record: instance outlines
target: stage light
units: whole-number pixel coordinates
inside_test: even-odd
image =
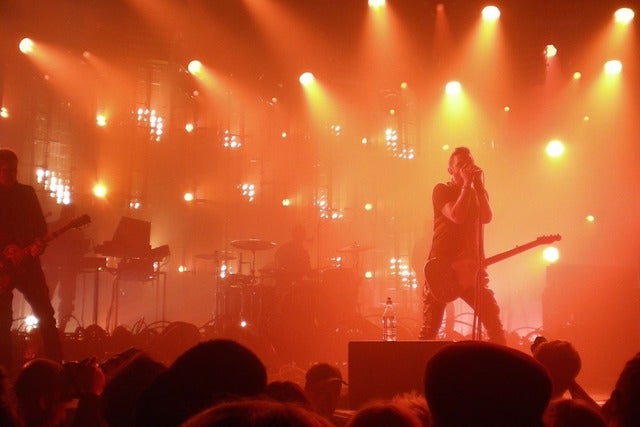
[[[504,112],[510,112],[510,106],[506,106],[503,108]]]
[[[288,137],[288,133],[286,131],[282,131],[281,133],[281,137],[282,139],[286,139]]]
[[[493,22],[497,20],[500,16],[500,11],[498,7],[491,5],[492,6],[487,6],[483,8],[482,12],[482,16],[483,20],[489,22]]]
[[[576,80],[580,80],[582,76],[582,74],[581,73],[576,71],[576,72],[573,73],[573,79]]]
[[[615,75],[619,74],[622,70],[622,63],[618,60],[610,60],[605,63],[604,68],[605,72],[610,75]]]
[[[30,315],[26,316],[24,321],[26,326],[33,327],[37,326],[39,322],[38,318],[34,315]]]
[[[365,211],[372,211],[373,209],[373,204],[371,203],[365,203],[364,208]]]
[[[5,107],[1,107],[0,110],[0,117],[5,119],[9,117],[9,113],[7,108]]]
[[[586,217],[586,221],[590,223],[594,223],[595,221],[595,216],[593,215],[587,215]]]
[[[400,87],[403,91],[404,90],[408,89],[408,83],[404,82],[403,81],[400,85]]]
[[[291,200],[287,198],[281,200],[283,201],[281,202],[282,206],[287,207],[291,205]]]
[[[193,60],[191,61],[190,61],[187,67],[188,72],[193,75],[198,75],[202,70],[203,66],[200,60]]]
[[[159,142],[163,134],[164,122],[163,118],[157,114],[157,112],[153,109],[139,107],[136,112],[132,113],[136,116],[137,125],[143,127],[149,127],[149,137],[151,141]]]
[[[96,124],[100,127],[105,127],[107,124],[107,119],[105,115],[103,114],[98,114],[96,117]]]
[[[364,273],[364,277],[367,279],[370,279],[374,277],[374,275],[372,271],[367,271]]]
[[[368,5],[370,8],[377,9],[382,7],[385,6],[386,1],[384,0],[368,0]]]
[[[102,183],[96,183],[93,188],[93,195],[99,198],[105,198],[107,194],[107,187]]]
[[[451,81],[446,84],[445,88],[445,92],[447,95],[454,96],[458,95],[461,93],[462,89],[460,82],[456,81]]]
[[[33,52],[34,46],[34,42],[29,38],[24,38],[20,41],[19,45],[19,49],[22,53],[27,54]]]
[[[368,142],[368,138],[364,137],[362,138],[361,139],[361,144],[363,145],[367,145],[369,141]]]
[[[34,315],[32,314],[27,316],[26,316],[24,320],[26,332],[30,333],[31,332],[35,329],[37,329],[39,323],[39,319]]]
[[[543,254],[543,258],[548,262],[553,263],[557,262],[560,256],[559,251],[558,249],[552,246],[545,249],[544,248]]]
[[[565,150],[564,144],[561,141],[557,140],[552,140],[547,144],[546,149],[546,153],[551,157],[556,158],[562,156]]]
[[[303,86],[307,86],[311,84],[315,79],[313,73],[309,72],[305,72],[300,75],[299,80],[299,81]]]
[[[179,273],[183,273],[188,271],[187,267],[183,265],[179,265],[181,266],[178,266],[178,271]]]
[[[190,192],[186,192],[185,194],[184,192],[183,198],[185,201],[190,202],[194,200],[194,194]]]
[[[238,186],[239,191],[240,190],[243,197],[245,197],[248,202],[253,202],[256,194],[256,188],[254,184],[248,183],[244,183],[239,185]]]
[[[195,128],[194,124],[192,123],[187,123],[185,126],[185,131],[189,133],[193,132],[193,131]]]
[[[38,168],[36,171],[36,175],[37,183],[43,183],[47,176],[48,176],[49,172],[41,168]]]
[[[392,152],[395,156],[398,151],[398,130],[391,128],[387,128],[385,131],[385,138],[387,149]]]
[[[619,8],[614,14],[614,18],[616,23],[625,24],[627,24],[633,20],[634,16],[634,12],[632,9],[628,8]]]
[[[553,44],[549,44],[547,45],[546,45],[544,53],[546,58],[551,58],[556,56],[557,54],[557,49]]]
[[[239,135],[230,133],[230,132],[227,128],[224,132],[223,141],[223,145],[225,148],[234,149],[238,149],[242,147],[242,141]]]

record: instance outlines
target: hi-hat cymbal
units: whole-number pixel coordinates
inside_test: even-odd
[[[344,253],[348,252],[351,253],[361,252],[369,250],[373,248],[373,246],[369,245],[362,245],[355,243],[352,244],[341,248],[340,248],[336,251]]]
[[[231,246],[232,246],[238,249],[254,251],[264,250],[271,249],[276,246],[276,243],[259,239],[249,239],[245,240],[235,240],[231,242]]]

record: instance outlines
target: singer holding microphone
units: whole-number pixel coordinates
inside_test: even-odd
[[[449,182],[437,184],[433,189],[432,198],[434,213],[434,224],[432,244],[425,269],[426,279],[423,298],[423,322],[420,334],[421,340],[432,340],[437,338],[442,322],[446,304],[460,297],[476,312],[479,320],[486,328],[490,341],[501,344],[507,343],[494,294],[488,287],[488,277],[486,271],[482,265],[484,260],[483,241],[483,226],[492,220],[492,212],[487,191],[484,184],[484,175],[482,169],[476,165],[468,147],[457,147],[449,158],[448,171],[452,178]]]

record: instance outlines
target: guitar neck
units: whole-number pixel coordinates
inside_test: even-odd
[[[540,245],[544,244],[537,239],[532,241],[501,253],[497,254],[485,259],[484,264],[485,267],[508,258],[512,256],[516,255]]]
[[[41,239],[44,243],[48,243],[55,239],[59,236],[67,231],[72,228],[74,227],[70,225],[68,225],[51,232]]]
[[[72,220],[63,226],[54,231],[51,232],[42,238],[43,243],[48,243],[67,231],[71,229],[80,227],[87,224],[91,222],[91,220],[89,216],[85,214]]]

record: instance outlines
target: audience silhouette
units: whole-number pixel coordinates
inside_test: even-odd
[[[606,427],[605,421],[599,412],[583,401],[575,399],[556,399],[550,403],[545,412],[544,417],[544,423],[545,427]]]
[[[20,419],[18,416],[15,396],[11,387],[11,384],[4,367],[0,366],[0,426],[13,427],[20,427]]]
[[[275,381],[271,382],[267,385],[266,392],[267,397],[275,401],[286,403],[294,403],[300,405],[306,409],[313,410],[312,406],[303,388],[298,384],[292,381]]]
[[[294,380],[267,381],[266,367],[254,352],[237,342],[225,338],[200,342],[185,351],[168,367],[145,350],[129,349],[113,356],[100,364],[93,358],[63,364],[47,359],[32,359],[20,369],[14,382],[9,380],[4,369],[0,368],[0,427],[115,427],[154,426],[179,427],[227,426],[374,427],[380,426],[417,427],[640,427],[640,353],[626,363],[606,404],[602,408],[575,382],[581,368],[581,357],[570,342],[558,340],[550,341],[538,336],[532,348],[533,356],[499,344],[475,341],[464,341],[445,345],[425,362],[424,395],[414,391],[399,394],[389,399],[375,401],[355,411],[340,407],[342,386],[346,384],[338,366],[328,363],[315,363],[305,372],[304,387]]]
[[[132,427],[135,423],[135,413],[140,397],[145,389],[149,387],[156,378],[167,369],[164,365],[143,352],[139,352],[115,369],[107,383],[102,394],[102,408],[104,418],[110,427]]]
[[[63,366],[59,363],[46,359],[35,359],[24,365],[17,375],[14,387],[17,399],[19,412],[26,427],[51,426],[61,425],[67,418],[66,405],[70,398],[68,391],[68,383],[65,377]]]
[[[182,427],[272,427],[332,427],[331,423],[319,415],[300,406],[295,404],[263,400],[248,400],[222,403],[197,414],[182,424]]]
[[[422,427],[422,424],[416,414],[407,407],[388,402],[374,402],[363,407],[357,411],[347,424],[348,427],[387,427],[391,426],[398,427]]]
[[[424,396],[415,391],[402,393],[393,397],[391,402],[399,406],[405,407],[411,410],[418,418],[420,420],[423,427],[431,427],[433,423],[430,411]]]
[[[640,426],[640,353],[637,353],[634,357],[627,362],[619,376],[611,395],[603,407],[603,411],[609,427],[635,427]]]
[[[466,341],[447,345],[441,349],[427,362],[424,379],[425,394],[433,419],[434,427],[460,427],[464,426],[489,427],[541,427],[542,417],[551,395],[551,382],[543,366],[525,353],[497,344],[473,341]]]
[[[598,413],[600,412],[600,407],[576,381],[576,379],[581,370],[582,365],[581,358],[578,352],[570,342],[562,340],[557,340],[547,341],[543,337],[533,349],[533,357],[543,365],[547,370],[551,379],[552,389],[551,399],[561,398],[568,392],[572,399],[580,399]]]
[[[227,400],[244,397],[254,397],[265,393],[267,381],[266,369],[260,359],[249,349],[231,340],[220,339],[201,342],[185,352],[164,372],[159,375],[141,397],[136,416],[136,426],[177,426],[190,417],[214,404]]]
[[[337,367],[327,363],[319,363],[310,367],[305,375],[305,384],[304,389],[309,399],[314,410],[334,424],[339,426],[345,424],[347,420],[335,414],[339,402],[343,383],[346,384],[343,380],[341,372]]]

